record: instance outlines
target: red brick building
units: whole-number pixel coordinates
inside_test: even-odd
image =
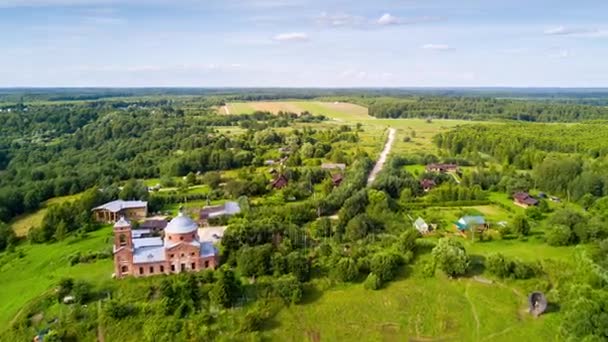
[[[198,233],[198,225],[190,218],[181,213],[170,221],[164,231],[164,237],[133,238],[131,223],[123,217],[114,224],[114,249],[115,277],[120,278],[128,276],[140,277],[161,274],[168,274],[186,272],[194,272],[205,269],[215,269],[218,265],[218,252],[211,241],[200,241]]]

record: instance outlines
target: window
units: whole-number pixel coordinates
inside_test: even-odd
[[[172,238],[169,234],[168,239],[171,240],[172,240]]]
[[[154,268],[155,267],[151,266],[149,268],[149,273],[152,274],[154,273]]]
[[[184,238],[183,236],[182,236],[180,236],[180,240],[182,240],[183,242]]]
[[[162,265],[160,265],[160,272],[163,273],[164,273],[164,266]]]
[[[192,239],[195,239],[195,234],[192,234]]]
[[[186,255],[183,253],[181,253],[181,257],[184,257]]]
[[[127,273],[128,271],[128,267],[125,265],[124,264],[121,268],[121,273]]]
[[[172,264],[171,267],[171,271],[174,272],[175,272],[175,265]]]
[[[144,272],[144,271],[143,267],[140,267],[139,270],[139,274],[143,274]]]
[[[170,254],[170,258],[174,258],[174,254]]]
[[[191,264],[191,269],[194,270],[196,269],[196,264],[194,263]]]
[[[187,264],[183,263],[181,265],[181,270],[182,272],[186,270],[186,265]]]
[[[196,254],[193,252],[192,251],[191,256],[194,256]]]
[[[119,245],[121,246],[125,246],[127,245],[126,236],[125,234],[121,234],[120,236],[119,234]]]
[[[207,268],[209,267],[209,261],[207,260],[205,260],[204,264],[206,269]]]

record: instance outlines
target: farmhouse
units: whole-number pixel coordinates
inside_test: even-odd
[[[167,274],[187,272],[194,272],[204,269],[214,269],[218,264],[218,251],[211,241],[201,241],[198,232],[199,227],[193,220],[181,213],[169,222],[164,232],[164,237],[134,238],[131,223],[122,216],[114,225],[114,251],[115,277],[120,278],[128,276],[142,277],[160,274]]]
[[[459,168],[457,164],[453,164],[432,163],[434,164],[429,164],[425,167],[427,172],[442,173],[455,173],[459,172]]]
[[[455,227],[460,231],[468,230],[472,230],[474,229],[478,231],[487,229],[488,225],[485,220],[483,216],[464,216],[455,223]]]
[[[98,222],[105,222],[109,223],[116,222],[120,217],[124,217],[130,220],[139,220],[144,219],[147,215],[147,202],[143,201],[133,201],[115,200],[94,208],[92,210],[94,214],[95,218]]]
[[[538,201],[527,193],[525,192],[518,192],[513,195],[514,203],[515,204],[521,207],[526,208],[538,205]]]

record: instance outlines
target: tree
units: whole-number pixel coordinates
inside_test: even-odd
[[[93,295],[91,283],[90,285],[87,281],[80,280],[75,281],[73,286],[72,291],[74,298],[77,303],[83,304],[89,301]]]
[[[288,254],[286,258],[287,264],[287,271],[295,276],[297,280],[301,282],[310,280],[310,264],[308,260],[302,253],[294,251]]]
[[[15,244],[17,240],[16,236],[12,228],[4,223],[0,222],[0,252],[11,246]]]
[[[327,217],[322,217],[310,224],[310,232],[313,237],[318,239],[323,238],[331,237],[332,233],[332,227],[331,220]]]
[[[372,225],[369,219],[366,214],[359,214],[353,218],[349,221],[346,227],[346,236],[348,240],[352,241],[356,241],[363,238],[371,231]]]
[[[512,224],[513,226],[513,231],[521,236],[528,236],[530,232],[530,225],[528,221],[525,216],[521,215],[517,215],[514,219]]]
[[[189,172],[186,176],[185,183],[189,186],[195,185],[197,180],[196,176],[193,172]]]
[[[511,262],[501,253],[497,253],[489,256],[486,261],[485,266],[489,273],[501,278],[505,278],[509,276],[512,272],[513,266]]]
[[[212,286],[209,295],[210,300],[216,305],[226,308],[231,307],[237,300],[240,293],[240,286],[233,272],[227,268],[222,268],[217,272],[218,278],[216,282]]]
[[[377,276],[383,284],[391,280],[395,277],[399,263],[399,258],[397,255],[385,252],[381,252],[374,255],[371,259],[370,268],[371,272]]]
[[[434,261],[438,268],[445,272],[448,276],[453,277],[463,275],[467,272],[469,265],[469,258],[461,242],[450,238],[442,238],[432,250],[432,254]]]
[[[549,245],[556,246],[565,246],[571,244],[572,235],[572,231],[569,226],[563,225],[556,225],[546,230],[545,235],[546,240]]]
[[[240,249],[237,256],[237,264],[240,272],[245,276],[261,276],[270,273],[271,269],[270,265],[270,261],[272,250],[272,245],[266,243],[266,245],[250,247],[251,246],[245,246]]]

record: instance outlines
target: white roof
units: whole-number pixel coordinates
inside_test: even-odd
[[[197,231],[200,237],[200,241],[203,242],[209,242],[216,243],[220,241],[223,236],[225,231],[228,228],[225,226],[221,226],[217,227],[207,227],[201,228]]]
[[[134,229],[136,230],[132,230],[132,237],[135,239],[137,239],[141,238],[142,235],[149,234],[151,233],[150,229]]]
[[[132,240],[135,249],[142,248],[156,246],[163,246],[163,240],[159,237],[150,237],[146,238],[136,238]]]
[[[226,201],[223,206],[218,207],[218,211],[210,211],[208,215],[209,218],[214,218],[227,215],[233,215],[237,214],[241,212],[240,206],[239,206],[238,202],[230,201]],[[213,208],[211,207],[206,207],[209,208]]]
[[[94,208],[91,210],[107,210],[111,212],[118,212],[123,209],[147,207],[147,201],[133,201],[115,200]]]
[[[160,246],[137,248],[134,250],[133,259],[133,264],[156,262],[165,261],[165,249],[162,245]]]
[[[165,229],[165,233],[172,234],[185,234],[189,233],[196,232],[198,228],[198,224],[189,217],[180,212],[177,217],[174,218],[170,221]]]

